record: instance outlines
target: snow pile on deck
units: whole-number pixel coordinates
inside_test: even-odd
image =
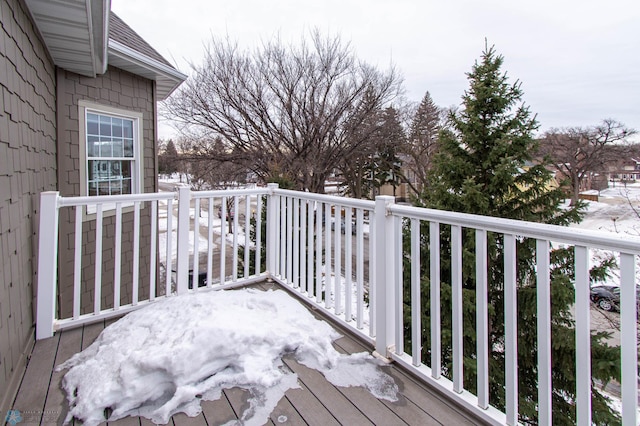
[[[243,425],[263,424],[287,390],[298,387],[296,375],[283,366],[281,357],[290,352],[301,363],[322,372],[328,380],[338,386],[366,386],[376,397],[396,401],[397,387],[391,378],[378,368],[378,362],[366,353],[347,355],[338,353],[330,343],[339,336],[327,323],[317,320],[299,303],[281,291],[260,291],[247,289],[235,291],[212,291],[169,298],[129,314],[105,329],[92,345],[59,366],[58,370],[69,368],[62,382],[71,408],[67,420],[76,417],[89,426],[103,422],[105,409],[113,410],[109,420],[115,420],[129,415],[146,417],[157,423],[167,423],[174,413],[183,412],[192,417],[201,412],[200,400],[214,400],[220,398],[223,389],[239,387],[250,391],[250,407],[242,414]]]

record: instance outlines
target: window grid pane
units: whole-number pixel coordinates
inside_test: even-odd
[[[87,182],[88,190],[88,195],[107,195],[128,194],[132,193],[133,185],[133,163],[136,159],[134,153],[134,120],[130,119],[91,112],[86,112],[86,148],[88,164]]]
[[[133,120],[94,113],[87,113],[87,156],[94,158],[127,158],[134,159]]]
[[[89,170],[88,179],[89,195],[107,195],[130,194],[132,186],[132,161],[122,160],[89,160]]]

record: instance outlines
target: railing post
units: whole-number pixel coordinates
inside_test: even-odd
[[[270,183],[266,185],[268,189],[267,202],[266,247],[266,261],[267,275],[271,280],[275,273],[276,269],[277,251],[277,243],[279,239],[276,233],[276,221],[280,219],[276,213],[279,202],[279,198],[273,193],[278,187],[278,183]]]
[[[185,294],[188,290],[189,246],[189,214],[191,197],[189,187],[185,185],[178,187],[178,216],[177,239],[176,279],[176,289],[178,294]],[[199,242],[195,241],[196,247]],[[194,256],[196,255],[194,249]]]
[[[637,425],[640,419],[637,413],[638,392],[637,379],[638,375],[637,328],[638,308],[635,282],[636,272],[635,254],[620,252],[620,288],[621,352],[622,380],[622,426]]]
[[[376,262],[375,269],[376,278],[374,287],[376,308],[376,341],[375,346],[377,354],[384,358],[388,358],[395,342],[394,312],[395,306],[395,293],[394,286],[400,283],[395,283],[395,261],[396,257],[394,253],[395,243],[395,229],[393,216],[387,213],[388,206],[396,201],[393,196],[377,196],[375,200],[374,226],[376,238],[374,249]]]
[[[36,330],[36,340],[44,339],[53,336],[53,327],[56,314],[56,291],[58,248],[58,225],[59,219],[58,202],[59,192],[55,191],[41,192],[40,205],[38,256],[38,268]]]

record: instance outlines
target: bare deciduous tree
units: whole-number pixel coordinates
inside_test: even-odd
[[[615,161],[624,156],[628,149],[627,138],[635,133],[635,131],[612,119],[606,119],[599,125],[585,128],[579,127],[560,129],[553,129],[545,133],[540,145],[540,153],[549,157],[553,164],[563,177],[569,181],[572,192],[571,199],[573,205],[577,202],[581,188],[581,183],[592,174],[604,172],[607,164]]]
[[[252,161],[251,169],[264,181],[274,169],[281,170],[294,179],[299,189],[307,189],[314,192],[323,192],[325,179],[341,158],[348,156],[367,141],[349,137],[368,115],[396,97],[401,89],[401,79],[394,69],[384,72],[357,60],[348,44],[344,44],[339,37],[324,37],[317,30],[310,36],[310,43],[304,40],[299,47],[283,45],[279,39],[265,43],[253,52],[241,51],[236,44],[228,40],[213,40],[208,47],[202,66],[193,66],[193,76],[166,102],[166,113],[172,118],[219,136],[237,152]]]
[[[197,190],[224,189],[236,186],[245,183],[250,170],[247,166],[245,155],[233,152],[233,148],[224,143],[220,136],[212,139],[204,135],[192,135],[180,137],[179,143],[181,148],[181,160],[188,165],[191,178],[191,186]]]
[[[247,177],[250,170],[246,167],[244,156],[233,152],[231,148],[225,145],[221,138],[216,138],[212,140],[201,134],[182,135],[178,142],[181,150],[181,162],[188,171],[189,178],[188,183],[193,190],[227,189],[246,183]],[[233,233],[232,220],[232,214],[234,206],[234,197],[228,197],[225,207],[229,233]],[[201,207],[205,210],[209,208],[206,203]]]

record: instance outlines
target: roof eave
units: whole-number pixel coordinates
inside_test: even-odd
[[[64,2],[52,2],[48,0],[24,0],[27,8],[37,29],[40,34],[55,65],[78,74],[91,77],[105,73],[107,66],[107,47],[110,5],[110,0],[76,0]],[[81,61],[76,58],[86,58]]]
[[[111,65],[140,76],[156,81],[156,90],[159,101],[164,100],[183,82],[187,79],[187,75],[180,72],[121,43],[111,38],[108,41],[108,63]]]

